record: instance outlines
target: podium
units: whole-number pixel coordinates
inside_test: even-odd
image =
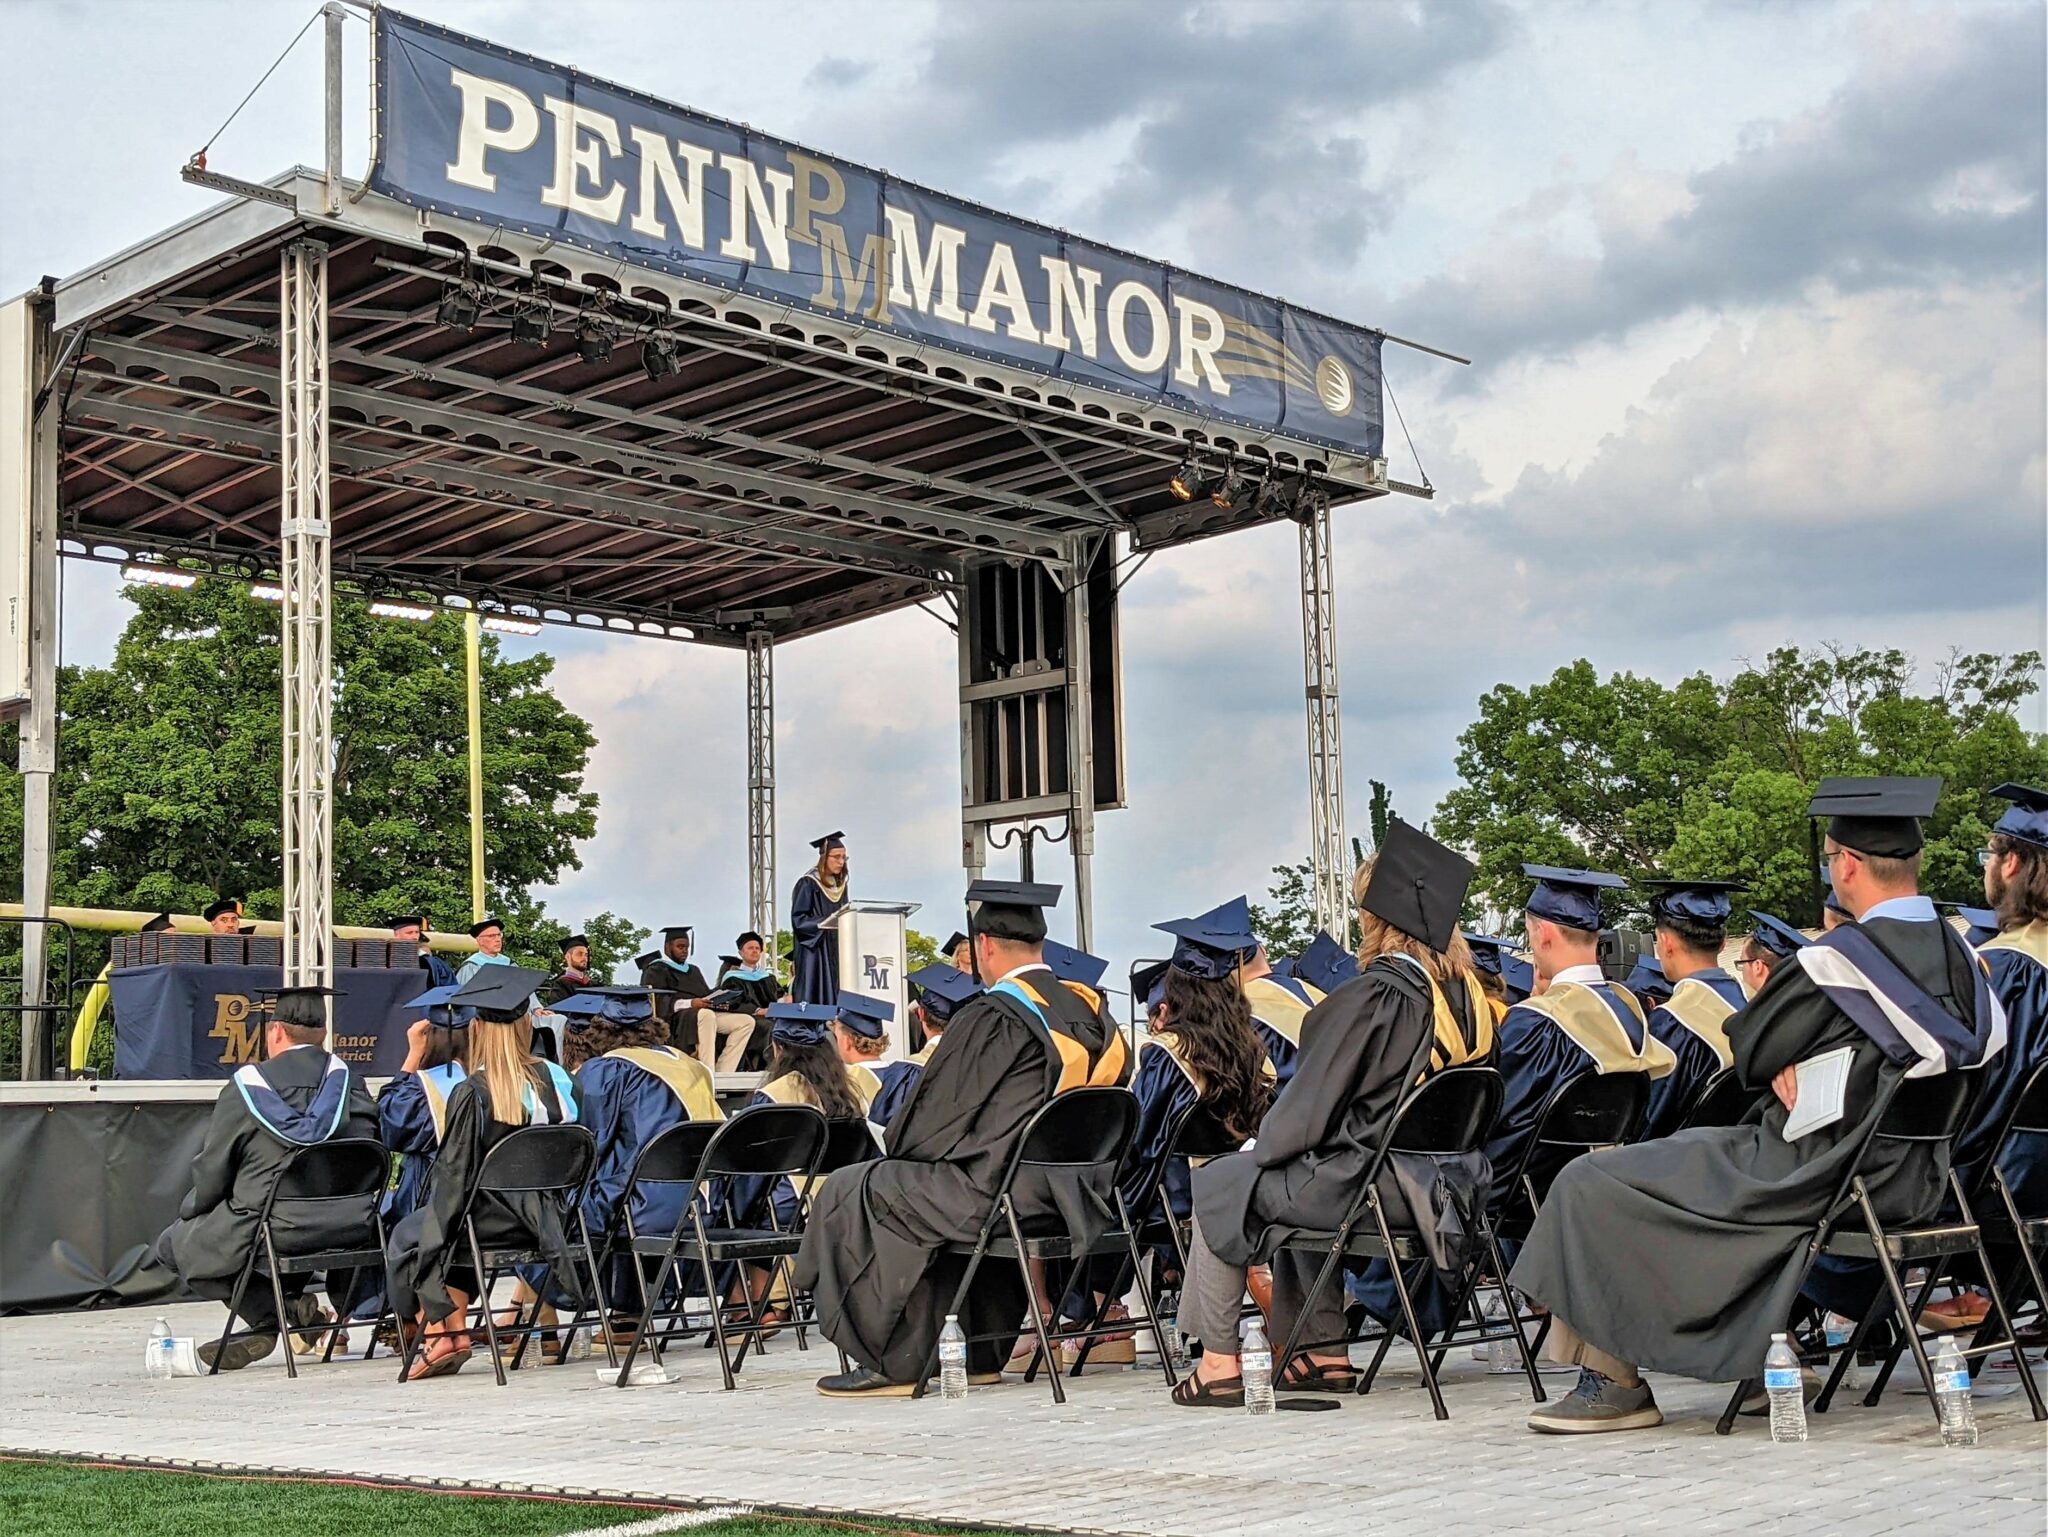
[[[908,1029],[906,971],[906,919],[920,908],[920,903],[850,899],[840,911],[820,926],[835,930],[838,958],[838,984],[840,991],[886,1000],[894,1005],[895,1015],[889,1027],[890,1046],[880,1061],[898,1061],[907,1054]]]

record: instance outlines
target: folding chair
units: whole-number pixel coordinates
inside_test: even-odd
[[[586,1273],[578,1285],[596,1309],[609,1360],[617,1356],[608,1320],[603,1314],[601,1282],[590,1235],[581,1212],[582,1197],[597,1160],[596,1142],[588,1127],[569,1125],[529,1125],[514,1130],[488,1150],[457,1222],[477,1277],[476,1301],[498,1385],[508,1384],[500,1347],[501,1335],[517,1338],[512,1369],[521,1367],[529,1339],[544,1330],[539,1320],[554,1265],[539,1247],[540,1234],[528,1233],[533,1245],[481,1245],[474,1221],[479,1204],[489,1199],[531,1197],[553,1205],[566,1233],[571,1223]],[[522,1321],[501,1329],[496,1322],[490,1299],[493,1282],[506,1271],[521,1266],[540,1266],[531,1313]],[[560,1361],[567,1362],[576,1330],[583,1325],[589,1306],[579,1306],[561,1335]],[[420,1330],[405,1351],[400,1380],[405,1378],[426,1335]]]
[[[2024,1277],[2036,1307],[2048,1316],[2048,1281],[2044,1281],[2043,1252],[2048,1249],[2048,1214],[2023,1214],[2001,1164],[2015,1137],[2028,1136],[2048,1139],[2048,1060],[2035,1067],[2013,1107],[1978,1180],[1980,1187],[1987,1182],[1998,1198],[1998,1206],[1991,1211],[1990,1220],[1980,1223],[1987,1243],[2016,1248],[2020,1263],[2011,1275],[2016,1284]],[[2024,1306],[2026,1299],[2024,1292],[2015,1299]]]
[[[687,1325],[687,1310],[680,1286],[674,1309],[661,1306],[662,1293],[649,1291],[647,1257],[636,1246],[642,1238],[662,1239],[662,1235],[642,1235],[632,1214],[636,1201],[648,1186],[683,1185],[685,1203],[698,1199],[698,1174],[704,1154],[721,1123],[684,1120],[664,1129],[640,1148],[610,1220],[594,1245],[600,1276],[621,1263],[632,1273],[641,1302],[639,1318],[619,1379],[623,1386],[641,1342],[650,1332],[670,1333],[669,1324]]]
[[[1758,1101],[1759,1095],[1743,1084],[1733,1066],[1719,1070],[1708,1078],[1695,1097],[1679,1129],[1715,1128],[1739,1125]]]
[[[761,1304],[744,1284],[741,1289],[748,1310],[737,1357],[732,1353],[716,1266],[764,1262],[780,1272],[793,1297],[789,1265],[800,1246],[804,1219],[801,1205],[793,1226],[785,1229],[774,1214],[773,1193],[778,1180],[813,1178],[827,1144],[829,1122],[812,1106],[760,1104],[744,1109],[723,1124],[685,1123],[668,1129],[642,1150],[641,1162],[672,1138],[675,1147],[658,1152],[657,1169],[662,1178],[691,1184],[684,1220],[667,1236],[632,1235],[619,1246],[620,1252],[659,1259],[654,1281],[643,1297],[659,1300],[673,1275],[681,1309],[682,1266],[696,1264],[710,1304],[712,1336],[718,1350],[724,1388],[731,1390],[749,1347],[758,1348],[765,1326]],[[707,1226],[705,1203],[697,1197],[713,1180],[761,1180],[762,1193],[747,1211],[727,1211],[725,1225]],[[645,1326],[651,1314],[643,1312],[643,1324],[620,1370],[617,1384],[623,1387],[642,1341],[657,1365],[662,1363],[661,1331]],[[693,1172],[685,1173],[688,1152],[701,1147]],[[766,1226],[750,1222],[756,1210],[765,1214]]]
[[[1897,1310],[1904,1345],[1911,1349],[1933,1412],[1940,1417],[1932,1369],[1916,1320],[1919,1311],[1906,1297],[1901,1268],[1926,1263],[1930,1277],[1920,1291],[1923,1303],[1942,1271],[1941,1260],[1972,1253],[1982,1265],[2001,1339],[1963,1351],[1972,1360],[2007,1349],[2014,1351],[2035,1420],[2048,1418],[2039,1391],[2013,1338],[2011,1321],[1961,1183],[1951,1167],[1947,1180],[1959,1216],[1954,1220],[1931,1219],[1888,1229],[1878,1217],[1864,1178],[1879,1143],[1909,1143],[1932,1147],[1952,1143],[1967,1114],[1976,1085],[1969,1073],[1956,1071],[1919,1079],[1887,1074],[1877,1115],[1808,1247],[1800,1284],[1822,1254],[1876,1261],[1887,1287],[1866,1311],[1813,1408],[1822,1413],[1875,1322],[1891,1307]],[[1739,1382],[1717,1425],[1717,1434],[1729,1434],[1744,1399],[1755,1389],[1757,1378]],[[1896,1356],[1894,1351],[1866,1398],[1866,1404],[1876,1404]],[[1863,1218],[1863,1232],[1837,1227],[1854,1211]]]
[[[1497,1117],[1505,1088],[1499,1073],[1490,1067],[1470,1065],[1443,1069],[1409,1092],[1396,1110],[1341,1224],[1334,1230],[1298,1233],[1283,1244],[1284,1249],[1325,1253],[1324,1261],[1304,1298],[1283,1350],[1275,1358],[1284,1372],[1294,1361],[1298,1350],[1337,1342],[1303,1341],[1300,1333],[1315,1300],[1333,1283],[1345,1259],[1382,1260],[1388,1264],[1409,1336],[1416,1350],[1436,1420],[1449,1418],[1436,1375],[1442,1352],[1433,1361],[1402,1267],[1429,1258],[1420,1233],[1413,1225],[1392,1228],[1377,1185],[1393,1154],[1458,1156],[1482,1149]],[[1364,1394],[1391,1347],[1395,1331],[1383,1331],[1377,1351],[1357,1389]],[[1482,1204],[1477,1216],[1488,1257],[1498,1267],[1501,1258]],[[1541,1401],[1542,1388],[1524,1342],[1522,1346],[1532,1390]],[[1361,1231],[1360,1224],[1369,1213],[1372,1230]],[[1460,1277],[1460,1301],[1471,1287]]]
[[[373,1138],[346,1138],[297,1148],[283,1166],[258,1216],[257,1240],[240,1270],[228,1304],[228,1317],[208,1375],[219,1374],[221,1351],[238,1332],[249,1337],[261,1331],[234,1329],[239,1308],[260,1258],[268,1275],[289,1377],[297,1378],[292,1339],[296,1334],[327,1335],[320,1361],[328,1362],[347,1323],[346,1308],[337,1304],[335,1320],[301,1330],[290,1326],[282,1282],[283,1275],[384,1266],[385,1235],[379,1207],[391,1168],[389,1151]],[[343,1234],[343,1241],[311,1252],[279,1252],[274,1225],[280,1217],[290,1217],[292,1226]],[[379,1315],[369,1321],[370,1341],[364,1360],[374,1353],[377,1327],[390,1312],[388,1285]],[[351,1203],[361,1208],[359,1216],[351,1212]]]
[[[1549,1185],[1564,1165],[1585,1152],[1627,1144],[1640,1134],[1650,1095],[1650,1075],[1640,1072],[1597,1074],[1587,1069],[1559,1083],[1539,1112],[1536,1123],[1506,1184],[1507,1196],[1498,1214],[1488,1213],[1493,1239],[1519,1242],[1529,1236]],[[1504,1263],[1497,1260],[1494,1278],[1504,1304],[1507,1326],[1515,1336],[1525,1364],[1533,1373],[1532,1352],[1540,1349],[1549,1327],[1548,1316],[1536,1317],[1515,1306]],[[1507,1337],[1492,1331],[1477,1307],[1478,1272],[1475,1266],[1452,1317],[1456,1319],[1471,1311],[1477,1327],[1468,1333],[1455,1323],[1440,1335],[1432,1369],[1440,1370],[1443,1357],[1456,1345]],[[1547,1401],[1539,1382],[1531,1381],[1535,1402]],[[1533,1341],[1524,1340],[1524,1326],[1534,1324],[1538,1330]],[[1555,1154],[1566,1154],[1549,1168]]]
[[[1135,1269],[1139,1262],[1132,1225],[1116,1179],[1138,1120],[1138,1104],[1129,1090],[1117,1086],[1073,1089],[1052,1099],[1035,1114],[1019,1139],[989,1211],[974,1242],[947,1244],[945,1252],[968,1262],[947,1313],[961,1316],[973,1281],[984,1259],[1013,1259],[1024,1282],[1030,1319],[1037,1338],[1037,1351],[1026,1373],[1027,1382],[1044,1361],[1056,1404],[1066,1402],[1061,1376],[1029,1261],[1079,1261],[1121,1252]],[[1059,1217],[1033,1218],[1029,1233],[1017,1214],[1016,1188],[1024,1176],[1077,1178],[1107,1192],[1118,1219],[1091,1244],[1080,1243]],[[1172,1367],[1155,1309],[1147,1321],[1165,1376],[1172,1381]],[[911,1396],[919,1398],[939,1367],[936,1338]],[[1065,1337],[1085,1341],[1117,1327],[1094,1323]],[[1000,1338],[989,1334],[969,1341]]]

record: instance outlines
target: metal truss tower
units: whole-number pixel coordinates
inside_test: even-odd
[[[1330,509],[1326,498],[1316,497],[1300,518],[1300,554],[1309,787],[1313,908],[1318,925],[1348,947],[1350,916],[1350,861],[1346,844],[1334,578],[1330,533]]]
[[[776,964],[777,894],[775,879],[776,844],[773,637],[768,630],[753,630],[747,637],[748,844],[750,924],[766,940],[771,966]]]

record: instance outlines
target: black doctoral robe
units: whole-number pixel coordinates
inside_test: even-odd
[[[1251,1150],[1215,1159],[1192,1171],[1193,1204],[1203,1237],[1219,1258],[1234,1266],[1264,1262],[1296,1231],[1333,1229],[1341,1223],[1402,1097],[1422,1071],[1434,1032],[1433,1000],[1427,986],[1406,963],[1383,955],[1306,1013],[1294,1074],[1267,1113]],[[1382,1200],[1400,1200],[1391,1176],[1382,1176]]]
[[[1806,1243],[1857,1155],[1877,1114],[1881,1085],[1896,1075],[1878,1046],[1827,998],[1795,960],[1779,965],[1747,1008],[1727,1022],[1735,1069],[1746,1087],[1764,1096],[1760,1117],[1733,1128],[1703,1128],[1579,1157],[1560,1171],[1510,1277],[1514,1286],[1570,1323],[1589,1343],[1640,1368],[1714,1381],[1739,1381],[1759,1374],[1772,1333],[1785,1329],[1798,1287]],[[1972,956],[1946,924],[1878,918],[1862,926],[1948,1013],[1966,1022],[1973,1018]],[[1946,1154],[1926,1144],[1880,1143],[1863,1168],[1880,1220],[1903,1223],[1931,1214],[1940,1203],[1947,1171]],[[1777,1072],[1842,1045],[1854,1048],[1842,1119],[1788,1144],[1781,1135],[1789,1112],[1768,1090]]]
[[[448,1094],[444,1131],[422,1204],[388,1233],[387,1260],[394,1310],[405,1321],[424,1311],[428,1321],[440,1321],[455,1311],[448,1284],[451,1274],[465,1281],[464,1290],[473,1292],[476,1283],[459,1221],[487,1152],[521,1126],[500,1122],[491,1113],[483,1078],[473,1073]],[[568,1239],[553,1203],[537,1196],[481,1198],[473,1214],[480,1246],[515,1245],[537,1248],[553,1266],[548,1288],[550,1296],[574,1300],[581,1290]],[[551,1123],[575,1120],[574,1094],[563,1091],[570,1080],[558,1067],[544,1062],[533,1075],[533,1088]]]
[[[971,1243],[979,1234],[1024,1126],[1060,1087],[1063,1062],[1051,1038],[1055,1030],[1083,1047],[1091,1064],[1100,1060],[1116,1034],[1107,1017],[1039,969],[1024,975],[1046,1001],[1043,1019],[1011,996],[985,992],[956,1013],[907,1100],[888,1128],[884,1158],[831,1173],[819,1190],[797,1261],[796,1284],[815,1295],[821,1331],[856,1361],[896,1382],[915,1382],[932,1350],[966,1262],[939,1252],[948,1243]],[[1013,1262],[989,1261],[978,1272],[961,1323],[968,1334],[997,1336],[969,1347],[974,1371],[1000,1370],[1024,1321],[1025,1295]],[[1107,1221],[1109,1192],[1019,1184],[1020,1219],[1057,1213],[1083,1228]]]
[[[192,1170],[192,1182],[176,1220],[158,1239],[157,1254],[187,1282],[233,1279],[239,1272],[257,1239],[259,1216],[287,1162],[300,1146],[273,1133],[254,1114],[233,1082],[222,1090]],[[293,1111],[309,1108],[327,1074],[331,1056],[317,1046],[295,1047],[258,1065],[258,1073]],[[377,1108],[361,1081],[350,1072],[342,1120],[329,1139],[378,1137]],[[281,1252],[311,1252],[361,1236],[353,1231],[331,1232],[281,1218],[273,1227]]]

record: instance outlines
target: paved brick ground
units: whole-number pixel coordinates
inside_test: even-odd
[[[1041,1384],[976,1391],[967,1402],[830,1402],[811,1393],[808,1380],[835,1365],[829,1349],[799,1353],[786,1335],[725,1395],[709,1355],[685,1349],[682,1383],[620,1391],[598,1384],[588,1364],[521,1373],[501,1390],[477,1359],[459,1377],[403,1388],[384,1359],[316,1367],[289,1383],[278,1357],[222,1379],[148,1382],[139,1362],[151,1316],[129,1312],[0,1321],[0,1447],[10,1450],[194,1460],[280,1469],[450,1479],[1099,1531],[1210,1537],[1238,1531],[1296,1534],[1787,1532],[2038,1537],[2048,1526],[2048,1443],[2006,1372],[1979,1396],[1980,1445],[1969,1450],[1942,1448],[1924,1399],[1894,1391],[1875,1411],[1851,1404],[1816,1419],[1805,1447],[1774,1447],[1755,1420],[1724,1441],[1711,1434],[1722,1393],[1699,1384],[1656,1380],[1669,1423],[1660,1431],[1586,1439],[1536,1437],[1522,1427],[1528,1404],[1518,1378],[1489,1377],[1461,1355],[1450,1367],[1448,1424],[1435,1424],[1412,1367],[1394,1362],[1382,1388],[1334,1413],[1247,1417],[1170,1408],[1157,1370],[1091,1372],[1057,1409]],[[221,1317],[215,1306],[170,1309],[174,1331],[203,1333]]]

